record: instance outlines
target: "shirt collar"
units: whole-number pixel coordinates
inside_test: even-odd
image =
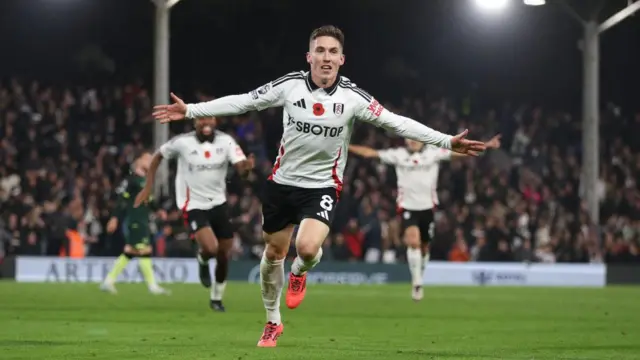
[[[336,91],[338,87],[341,80],[341,76],[338,74],[335,81],[331,86],[327,88],[323,88],[328,95],[333,95]],[[309,71],[306,77],[306,84],[309,91],[312,92],[315,90],[321,88],[315,84],[312,80],[311,76],[311,72]]]
[[[194,131],[194,135],[198,143],[202,144],[207,143],[213,144],[216,136],[215,129],[211,137],[209,138],[200,137],[197,132]]]

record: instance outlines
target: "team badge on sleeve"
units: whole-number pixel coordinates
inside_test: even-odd
[[[258,94],[263,95],[264,95],[271,89],[271,85],[269,84],[265,84],[265,85],[257,89]]]
[[[271,90],[271,83],[268,83],[254,90],[249,93],[253,100],[257,100],[260,96],[260,95],[264,95]]]
[[[343,114],[344,108],[344,104],[340,103],[334,103],[333,110],[334,108],[334,114],[338,116]]]
[[[377,100],[373,99],[372,100],[367,109],[368,110],[374,115],[374,116],[379,117],[384,109],[384,108]]]

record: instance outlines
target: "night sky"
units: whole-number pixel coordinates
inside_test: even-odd
[[[304,3],[298,0],[182,0],[171,12],[171,88],[175,90],[191,90],[196,87],[219,93],[246,91],[290,71],[307,69],[304,59],[309,32],[315,27],[331,23],[343,28],[346,36],[345,51],[347,58],[344,74],[372,93],[385,96],[434,88],[466,91],[474,82],[484,91],[500,97],[527,98],[537,101],[566,103],[569,108],[580,104],[582,79],[581,54],[577,47],[582,28],[557,6],[525,7],[515,0],[506,14],[479,13],[470,0],[332,0]],[[0,78],[18,75],[56,81],[70,81],[77,76],[74,57],[85,45],[98,45],[116,64],[116,75],[112,80],[131,80],[135,74],[150,84],[152,71],[154,7],[150,0],[0,0],[0,30],[3,35],[0,56]],[[601,38],[602,69],[601,78],[602,100],[638,108],[638,87],[640,80],[640,13],[603,34]],[[415,76],[400,81],[388,75],[392,64],[404,64]],[[608,0],[600,15],[604,19],[626,4],[626,0]],[[589,1],[572,1],[584,15],[588,15]]]

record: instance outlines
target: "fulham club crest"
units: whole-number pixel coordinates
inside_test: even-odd
[[[344,110],[344,104],[340,103],[334,103],[334,114],[338,116],[342,115]]]

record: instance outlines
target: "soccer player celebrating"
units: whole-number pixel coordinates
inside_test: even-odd
[[[398,192],[397,199],[398,212],[402,217],[402,229],[404,242],[407,247],[406,254],[408,264],[412,279],[412,287],[411,296],[416,301],[423,299],[423,276],[424,270],[429,260],[429,243],[433,240],[435,227],[434,218],[434,209],[438,205],[437,188],[440,161],[464,157],[465,155],[418,142],[406,138],[406,147],[383,150],[378,150],[364,146],[350,145],[348,150],[357,155],[367,158],[378,158],[383,163],[394,166],[396,171]],[[500,148],[500,134],[485,143],[486,148]]]
[[[215,129],[216,125],[216,117],[205,117],[195,120],[195,131],[177,136],[161,146],[152,159],[145,187],[138,195],[135,202],[136,206],[146,201],[152,192],[156,172],[163,158],[177,158],[178,162],[176,181],[176,202],[182,206],[186,221],[199,246],[197,257],[199,264],[199,274],[202,285],[210,289],[210,305],[213,310],[225,312],[222,302],[228,271],[228,255],[233,244],[233,230],[226,201],[226,179],[229,163],[233,164],[241,176],[247,175],[254,166],[253,157],[247,158],[236,142],[231,136]],[[211,277],[208,260],[216,256],[215,283],[212,287]]]
[[[153,203],[140,207],[134,206],[134,198],[143,187],[151,159],[151,153],[145,152],[135,160],[130,176],[123,181],[116,190],[118,200],[115,213],[107,223],[107,233],[114,233],[122,223],[126,242],[122,253],[116,261],[112,269],[101,285],[101,289],[116,294],[115,283],[118,276],[126,267],[132,258],[138,257],[138,265],[150,292],[154,294],[169,294],[169,291],[159,286],[155,281],[151,258],[152,248],[150,241],[151,237],[149,226],[149,217],[153,210]],[[162,210],[158,210],[158,215],[166,220],[166,213]]]
[[[305,57],[310,66],[310,72],[291,72],[248,93],[223,97],[208,102],[188,105],[172,93],[173,104],[154,106],[154,117],[163,123],[190,118],[231,115],[273,107],[283,107],[283,133],[278,156],[266,185],[263,201],[263,230],[266,244],[260,266],[260,273],[263,302],[267,313],[267,322],[257,346],[273,348],[284,329],[279,308],[281,292],[284,286],[284,262],[295,225],[299,224],[295,241],[297,256],[292,265],[286,297],[286,305],[292,309],[299,306],[306,294],[306,273],[320,262],[322,254],[321,246],[329,232],[329,228],[342,186],[342,179],[347,157],[347,149],[355,119],[386,128],[401,136],[466,154],[476,155],[485,149],[484,143],[466,139],[467,131],[455,136],[446,135],[422,125],[415,121],[388,111],[376,100],[345,77],[337,73],[345,61],[343,32],[334,26],[324,26],[313,31],[309,40],[309,51]]]

